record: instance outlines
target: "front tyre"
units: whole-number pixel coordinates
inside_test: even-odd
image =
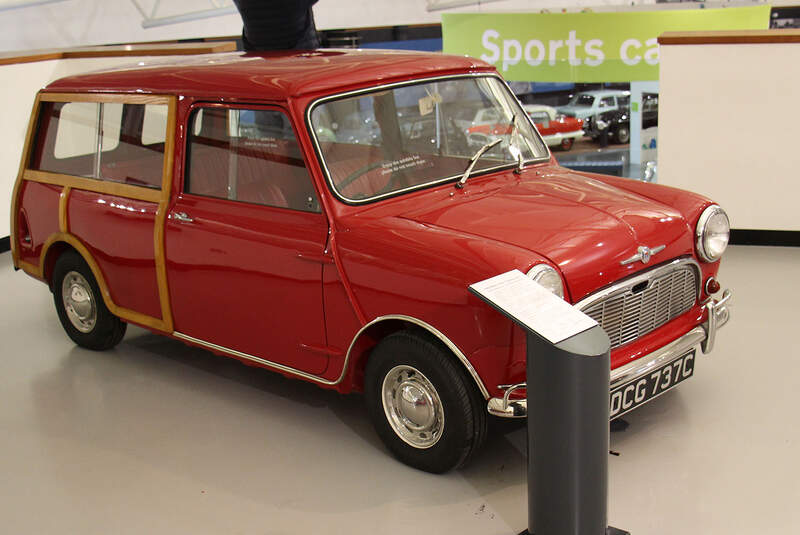
[[[627,144],[630,140],[630,130],[625,126],[620,126],[616,133],[617,142],[620,144]]]
[[[81,256],[71,250],[60,256],[54,267],[52,286],[55,306],[62,325],[68,336],[79,346],[94,350],[105,350],[117,345],[124,336],[127,324],[111,313],[104,303],[97,283],[89,267]]]
[[[462,367],[432,339],[411,331],[400,331],[383,339],[374,349],[366,366],[364,391],[369,414],[376,431],[387,447],[400,461],[426,472],[442,473],[465,464],[481,446],[486,436],[487,414],[484,401]]]

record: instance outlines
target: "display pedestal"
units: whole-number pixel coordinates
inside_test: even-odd
[[[606,333],[596,322],[516,270],[470,286],[470,291],[525,329],[527,348],[528,528],[524,533],[532,535],[618,535],[627,533],[607,525],[609,422],[610,342]]]
[[[605,535],[631,535],[630,532],[622,530],[610,526],[606,528]],[[518,535],[530,535],[527,529]]]

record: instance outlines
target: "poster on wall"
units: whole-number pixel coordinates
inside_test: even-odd
[[[575,13],[559,14],[523,13],[447,13],[442,16],[443,51],[447,53],[473,56],[494,65],[507,80],[547,82],[614,82],[658,80],[659,51],[657,37],[665,31],[696,31],[769,29],[770,5],[759,5],[750,7],[634,12]]]

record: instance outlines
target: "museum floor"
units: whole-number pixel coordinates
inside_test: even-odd
[[[47,287],[12,269],[9,252],[0,254],[0,331],[4,371],[0,378],[0,532],[12,534],[273,534],[329,533],[356,534],[515,534],[526,528],[525,428],[515,425],[496,428],[482,455],[466,468],[440,477],[416,471],[391,459],[371,429],[360,396],[343,396],[132,328],[118,348],[103,354],[76,348],[61,330]],[[719,336],[715,352],[698,358],[695,378],[626,417],[631,427],[611,435],[611,446],[620,456],[610,456],[609,523],[638,535],[677,535],[783,534],[800,532],[800,388],[800,351],[793,336],[799,327],[796,304],[800,303],[800,248],[732,247],[724,259],[720,281],[735,290],[733,316]]]

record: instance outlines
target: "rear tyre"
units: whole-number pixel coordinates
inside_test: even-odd
[[[54,268],[52,285],[55,307],[62,325],[68,336],[79,346],[94,350],[105,350],[117,345],[124,336],[127,324],[111,313],[104,303],[97,283],[89,267],[83,258],[72,250],[61,255],[57,261]]]
[[[399,331],[383,339],[374,349],[366,366],[364,392],[369,414],[376,431],[388,449],[401,461],[411,466],[427,472],[442,473],[466,464],[481,447],[487,434],[487,414],[485,402],[471,379],[456,361],[432,339],[411,331]]]

